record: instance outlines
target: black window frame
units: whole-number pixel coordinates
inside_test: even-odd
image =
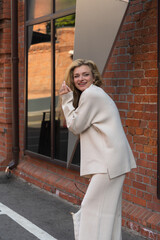
[[[25,20],[27,19],[27,5],[26,0],[25,3],[25,17],[24,24],[25,52],[25,91],[24,95],[25,101],[25,121],[24,144],[24,155],[28,155],[34,158],[36,158],[59,165],[63,167],[67,167],[67,162],[57,159],[56,160],[54,156],[55,154],[55,147],[54,149],[55,143],[54,141],[55,137],[54,135],[55,133],[54,123],[55,119],[55,67],[55,29],[54,24],[56,20],[56,19],[70,15],[75,14],[76,10],[76,7],[73,7],[55,12],[54,2],[56,2],[53,0],[52,13],[41,17],[29,20]],[[50,157],[33,152],[29,150],[27,150],[27,141],[26,143],[27,135],[27,111],[28,113],[27,104],[27,88],[28,80],[27,82],[28,76],[27,77],[28,69],[28,60],[27,56],[28,52],[27,45],[28,47],[28,37],[27,33],[28,27],[36,24],[40,24],[44,22],[48,22],[49,20],[51,23],[51,54],[52,58],[51,67],[52,70],[51,75],[51,85],[52,83],[51,90],[51,155]],[[71,164],[71,169],[79,171],[79,169],[80,169],[78,165]]]

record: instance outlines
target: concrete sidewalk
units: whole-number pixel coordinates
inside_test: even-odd
[[[4,172],[0,172],[0,236],[0,240],[33,240],[40,239],[37,234],[37,231],[39,231],[46,236],[44,240],[52,239],[63,240],[74,240],[72,218],[69,212],[76,212],[78,209],[78,207],[61,199],[54,194],[49,193],[36,187],[13,176],[8,180]],[[123,228],[123,240],[143,240],[145,239]],[[12,214],[12,218],[11,220],[8,212],[6,213],[1,210],[1,206],[5,206]],[[21,226],[17,223],[16,218],[17,214],[22,221],[24,221],[24,226],[22,223]],[[27,230],[28,225],[34,231],[30,232]],[[28,220],[26,228],[25,219]]]

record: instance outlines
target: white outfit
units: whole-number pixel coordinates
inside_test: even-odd
[[[73,108],[73,92],[69,92],[68,94],[62,95],[62,106],[66,120],[68,129],[75,134],[80,135],[81,153],[81,161],[80,172],[81,176],[98,173],[109,173],[110,179],[130,171],[131,169],[136,167],[136,163],[123,129],[120,118],[118,110],[114,102],[101,88],[94,85],[92,85],[84,91],[83,91],[80,97],[78,109]]]
[[[112,179],[109,178],[108,174],[95,174],[92,178],[87,190],[86,195],[83,200],[81,206],[81,216],[79,232],[79,236],[78,240],[111,240],[109,239],[116,240],[121,240],[121,210],[122,190],[125,174],[120,176]]]
[[[81,206],[81,216],[79,230],[79,236],[78,240],[121,240],[121,201],[122,189],[125,173],[136,167],[135,160],[122,126],[118,110],[114,102],[101,88],[94,85],[92,85],[81,93],[78,107],[75,109],[73,106],[73,92],[62,95],[62,106],[68,129],[76,135],[80,134],[81,152],[81,157],[80,176],[94,175],[89,185]]]

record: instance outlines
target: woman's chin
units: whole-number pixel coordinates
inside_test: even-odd
[[[87,86],[85,85],[81,86],[78,86],[78,89],[81,91],[83,91],[87,89]]]

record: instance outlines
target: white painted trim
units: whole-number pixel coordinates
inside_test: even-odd
[[[42,240],[46,239],[49,240],[57,240],[46,232],[41,229],[37,226],[22,216],[12,210],[6,206],[4,204],[0,203],[0,215],[4,214],[11,218],[12,220],[16,222],[29,232],[35,236],[39,239]]]

